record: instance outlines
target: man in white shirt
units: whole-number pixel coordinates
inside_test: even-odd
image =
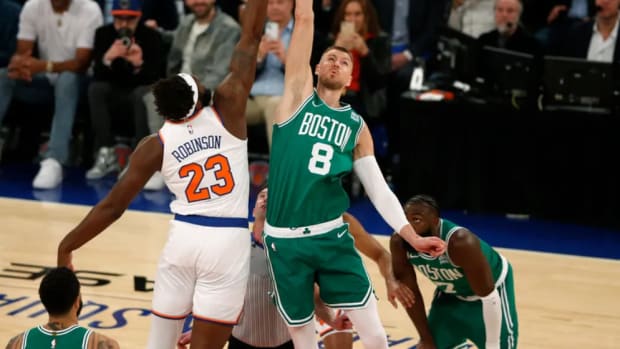
[[[4,117],[13,96],[27,102],[41,101],[41,95],[54,102],[55,108],[50,135],[49,147],[41,163],[41,167],[33,182],[34,189],[50,189],[58,186],[62,180],[62,163],[67,162],[74,118],[80,94],[80,81],[90,62],[95,30],[102,24],[102,14],[96,3],[89,0],[30,0],[25,4],[20,17],[17,48],[8,67],[0,70],[0,123]],[[31,56],[36,42],[40,56]]]
[[[617,38],[618,34],[618,29],[620,0],[596,0],[595,4],[598,10],[594,20],[581,23],[575,26],[571,29],[562,33],[551,46],[550,53],[557,55],[610,63],[620,63],[620,51]]]
[[[598,11],[594,25],[587,55],[588,60],[612,63],[614,61],[614,57],[618,57],[617,45],[619,14],[620,0],[597,0],[596,4],[600,10]]]

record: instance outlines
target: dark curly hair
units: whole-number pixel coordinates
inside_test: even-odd
[[[422,204],[427,206],[434,210],[437,216],[440,216],[440,211],[439,206],[436,200],[432,197],[428,195],[420,194],[421,195],[416,195],[411,198],[405,203],[405,207],[415,204]]]
[[[193,105],[193,92],[190,86],[180,77],[176,75],[168,78],[159,80],[153,87],[153,93],[155,98],[155,102],[158,113],[167,119],[178,120],[185,118],[189,112]]]
[[[41,283],[39,289],[39,293],[40,299],[48,313],[53,316],[59,316],[67,314],[80,294],[80,284],[74,272],[66,267],[60,267],[51,270],[46,274]]]

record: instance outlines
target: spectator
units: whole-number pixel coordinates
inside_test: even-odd
[[[523,8],[520,0],[496,0],[495,4],[495,21],[496,29],[481,35],[478,40],[481,47],[486,46],[490,46],[537,55],[542,54],[542,48],[538,41],[530,34],[525,31],[519,24],[521,15]]]
[[[88,0],[30,0],[24,6],[20,19],[17,48],[7,68],[0,69],[0,123],[5,115],[12,97],[31,102],[41,100],[42,96],[53,98],[55,107],[48,148],[41,163],[41,167],[33,181],[33,187],[37,189],[50,189],[58,186],[62,180],[62,163],[67,161],[69,154],[69,147],[75,114],[80,94],[80,83],[90,62],[95,30],[102,24],[101,12],[95,2]],[[35,42],[38,48],[39,58],[32,57]]]
[[[390,35],[392,44],[391,71],[387,92],[387,113],[388,117],[386,121],[387,134],[388,152],[387,156],[392,166],[381,168],[387,172],[398,173],[400,139],[398,116],[400,112],[399,106],[401,93],[408,89],[414,67],[418,66],[422,60],[431,58],[436,47],[439,30],[447,21],[452,0],[372,0],[378,15],[380,26]]]
[[[246,115],[249,125],[254,125],[265,122],[268,143],[271,148],[272,127],[275,119],[275,112],[284,90],[284,70],[287,49],[290,41],[293,28],[293,0],[272,0],[268,1],[266,31],[259,46],[258,57],[257,75],[251,91],[251,97],[247,104]],[[268,30],[270,26],[275,29],[272,33]]]
[[[19,17],[21,6],[11,0],[0,0],[0,69],[8,66],[11,55],[15,52],[16,46],[16,38],[18,29]],[[0,158],[1,160],[5,141],[7,135],[0,125]]]
[[[19,18],[21,9],[19,4],[11,0],[0,0],[0,69],[8,66],[11,55],[15,52],[16,46],[16,40],[18,29]]]
[[[80,284],[74,272],[67,268],[63,267],[50,270],[43,279],[39,288],[39,297],[49,316],[48,323],[30,329],[12,338],[7,345],[6,349],[19,349],[56,348],[57,343],[59,348],[105,348],[116,349],[120,346],[115,340],[78,325],[78,319],[82,306],[82,300],[80,292]]]
[[[344,47],[352,53],[354,63],[352,80],[341,100],[349,104],[372,125],[373,122],[382,117],[386,106],[386,91],[387,81],[391,68],[390,37],[380,29],[375,9],[369,0],[344,0],[336,11],[330,35],[325,43],[325,47],[317,52],[322,52],[328,47],[333,45]]]
[[[215,5],[215,0],[185,0],[192,13],[185,16],[174,33],[163,32],[166,40],[172,35],[172,43],[167,63],[167,75],[171,76],[180,73],[187,73],[196,77],[207,89],[212,90],[225,78],[229,71],[228,67],[232,56],[233,50],[240,37],[240,26],[233,18],[219,10]],[[144,97],[147,108],[148,121],[151,132],[157,132],[163,123],[163,119],[155,110],[153,94],[149,92]],[[158,190],[164,187],[163,177],[158,171],[145,185],[146,190]]]
[[[148,135],[149,131],[143,97],[148,92],[150,85],[158,79],[162,60],[162,43],[160,34],[139,22],[142,14],[139,0],[114,0],[112,12],[115,21],[96,30],[93,53],[94,63],[94,79],[89,88],[89,102],[96,148],[99,152],[94,165],[86,174],[87,179],[98,179],[120,168],[113,148],[114,142],[111,125],[112,121],[112,108],[121,104],[130,111],[134,121],[134,138],[139,140]]]
[[[495,0],[454,0],[453,3],[449,19],[449,25],[453,28],[473,37],[478,37],[482,34],[493,29],[495,25],[493,18]]]
[[[620,51],[617,38],[618,36],[618,29],[620,0],[596,0],[596,6],[600,8],[595,17],[594,21],[585,22],[578,25],[563,35],[559,53],[562,55],[579,58],[583,58],[594,61],[613,63],[617,64],[620,63]]]

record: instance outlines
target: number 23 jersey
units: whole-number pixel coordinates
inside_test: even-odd
[[[301,105],[286,122],[274,125],[269,173],[269,194],[267,216],[267,223],[275,227],[294,228],[322,223],[339,217],[349,208],[349,199],[341,184],[341,178],[351,172],[353,163],[353,152],[364,124],[364,120],[347,105],[337,108],[332,108],[324,103],[315,91]]]
[[[176,122],[168,119],[158,133],[164,148],[164,153],[161,171],[168,188],[176,196],[169,206],[174,214],[188,215],[200,215],[214,217],[225,217],[248,218],[249,179],[247,147],[247,140],[242,140],[232,135],[224,126],[214,107],[206,107],[190,118]]]

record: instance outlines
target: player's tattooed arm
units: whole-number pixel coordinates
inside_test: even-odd
[[[22,342],[23,334],[18,334],[20,335],[15,336],[9,340],[8,345],[7,343],[6,349],[16,349],[21,347]]]
[[[227,130],[238,138],[245,139],[247,134],[245,116],[245,111],[251,88],[255,79],[258,50],[266,17],[267,0],[251,0],[247,3],[244,15],[241,37],[233,52],[230,64],[230,73],[216,89],[214,97],[214,106],[219,113]]]
[[[117,341],[113,339],[103,335],[97,333],[93,333],[91,337],[88,349],[119,349],[120,347]]]

